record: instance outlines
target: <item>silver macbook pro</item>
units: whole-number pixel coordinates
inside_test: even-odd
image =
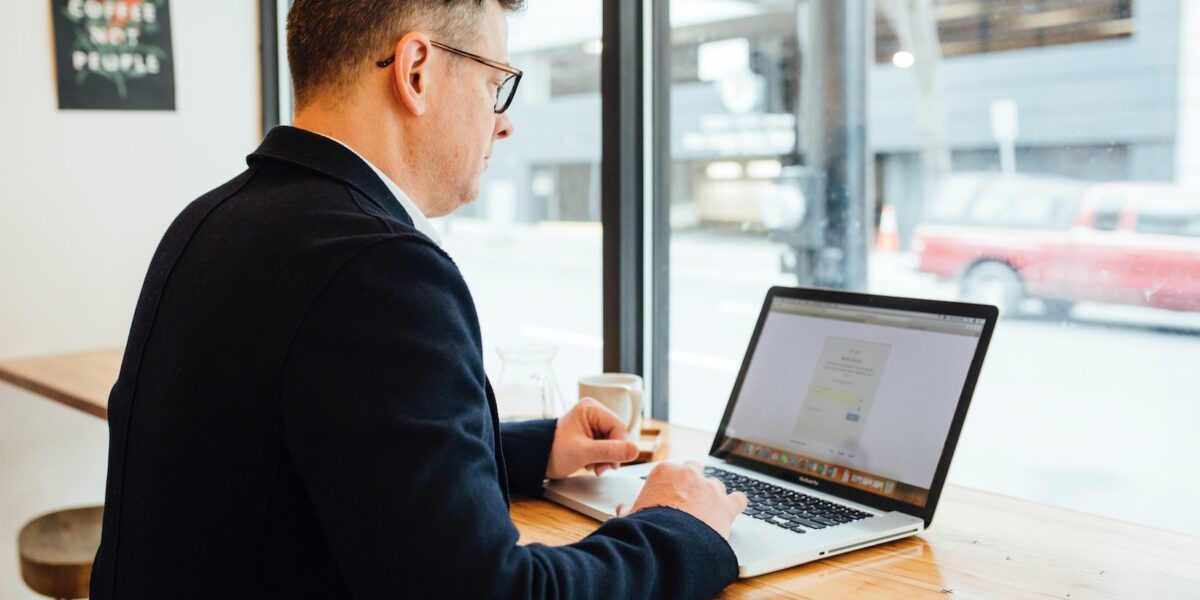
[[[738,559],[740,577],[748,577],[918,534],[930,525],[997,317],[994,306],[890,297],[825,290],[775,287],[769,291],[709,455],[692,458],[703,465],[707,476],[722,479],[730,491],[741,490],[751,499],[747,510],[732,523],[730,543]],[[602,477],[582,476],[546,483],[546,498],[601,521],[613,518],[618,504],[632,505],[654,462],[607,472]]]

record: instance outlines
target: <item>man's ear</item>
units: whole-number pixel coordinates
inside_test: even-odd
[[[398,99],[414,116],[420,116],[424,114],[429,99],[428,92],[430,85],[430,75],[429,59],[433,47],[427,35],[421,32],[409,32],[394,47],[396,59],[391,66],[393,77],[393,86]]]

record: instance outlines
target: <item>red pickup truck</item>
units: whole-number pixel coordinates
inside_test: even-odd
[[[915,233],[913,245],[922,271],[960,280],[963,298],[997,305],[1007,314],[1020,313],[1024,298],[1040,298],[1048,316],[1067,317],[1074,302],[1096,302],[1146,306],[1182,311],[1200,311],[1200,193],[1172,185],[1140,182],[1090,183],[1043,176],[972,173],[950,175]]]

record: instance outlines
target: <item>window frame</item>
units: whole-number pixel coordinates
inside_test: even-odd
[[[290,83],[286,62],[286,51],[285,28],[286,9],[281,12],[279,0],[259,0],[260,72],[260,85],[261,133],[264,137],[270,129],[285,122],[290,122],[290,94],[284,94],[284,87]]]
[[[603,370],[641,374],[649,391],[652,418],[669,419],[668,387],[669,311],[669,170],[655,167],[670,164],[668,118],[670,85],[669,66],[669,3],[640,0],[603,0],[603,17],[600,90],[602,111],[601,198],[603,297]]]

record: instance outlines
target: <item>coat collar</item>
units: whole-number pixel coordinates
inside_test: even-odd
[[[324,136],[290,126],[276,126],[270,130],[257,150],[247,157],[247,164],[253,166],[258,162],[265,160],[282,161],[314,171],[349,185],[367,198],[377,207],[390,216],[410,226],[414,226],[413,221],[386,185],[368,164],[343,145]]]

